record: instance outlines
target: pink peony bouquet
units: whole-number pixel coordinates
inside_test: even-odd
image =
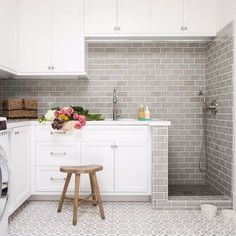
[[[70,130],[74,128],[77,129],[79,129],[86,124],[86,118],[84,115],[80,115],[71,107],[65,107],[54,111],[54,118],[52,123],[51,125],[53,129],[61,130],[60,129],[66,130]]]

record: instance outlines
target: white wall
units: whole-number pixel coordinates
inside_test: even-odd
[[[218,21],[219,30],[231,22],[234,21],[234,36],[236,32],[236,0],[218,0],[219,2],[219,23]],[[234,78],[233,82],[234,90],[234,102],[233,100],[234,108],[233,110],[234,114],[234,121],[233,119],[234,127],[234,137],[236,133],[236,72],[236,37],[234,37],[234,72],[233,70]],[[233,164],[234,162],[233,171],[233,184],[232,182],[233,189],[233,193],[234,197],[233,202],[234,209],[236,209],[236,150],[236,138],[234,138],[234,155]]]

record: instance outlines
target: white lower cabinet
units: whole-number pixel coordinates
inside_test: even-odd
[[[61,172],[60,173],[59,167],[36,167],[36,183],[35,190],[38,192],[43,192],[41,193],[50,192],[58,192],[62,191],[65,182],[66,176],[67,175]],[[70,184],[68,188],[68,191],[72,191],[74,188],[74,175],[71,179]]]
[[[11,181],[11,196],[10,213],[16,210],[21,204],[27,200],[31,193],[30,183],[31,163],[30,142],[31,137],[30,134],[30,127],[24,127],[14,128],[10,133],[10,159]]]
[[[130,194],[139,194],[148,195],[149,191],[149,159],[148,144],[146,136],[139,136],[146,133],[147,128],[139,127],[138,126],[136,131],[135,128],[121,127],[121,129],[111,130],[110,141],[81,141],[81,165],[94,164],[100,164],[104,167],[102,171],[98,172],[98,180],[100,187],[101,193],[109,193],[129,195]],[[89,190],[89,180],[87,177],[83,177],[82,190]],[[128,133],[129,140],[123,142],[125,133]],[[91,139],[96,136],[91,134]],[[108,135],[105,139],[109,139]],[[99,140],[103,140],[102,136]],[[132,139],[136,140],[140,141],[132,141]],[[125,131],[121,131],[123,128]]]
[[[49,166],[70,165],[74,165],[78,159],[79,148],[77,144],[70,143],[62,144],[58,145],[58,143],[48,142],[38,142],[36,146],[36,162],[37,166]]]
[[[81,165],[98,164],[103,166],[103,170],[97,172],[97,176],[101,193],[105,195],[149,195],[150,187],[150,183],[149,170],[150,162],[148,144],[148,127],[142,126],[120,126],[87,126],[75,132],[58,133],[51,135],[51,132],[55,132],[48,126],[38,126],[36,129],[36,147],[35,170],[35,194],[48,194],[57,192],[61,193],[65,180],[66,174],[59,171],[59,167],[63,165]],[[85,174],[81,176],[80,190],[85,193],[91,190],[89,176]],[[72,179],[69,190],[73,190],[74,186],[74,182]]]
[[[129,141],[131,142],[116,142],[115,155],[115,176],[114,174],[115,182],[115,192],[138,193],[147,193],[149,184],[148,181],[148,177],[149,167],[147,143],[145,142],[135,142]]]
[[[112,147],[113,143],[114,142],[83,142],[82,140],[81,147],[81,165],[98,164],[103,165],[103,170],[98,172],[97,173],[98,182],[99,182],[100,191],[104,193],[107,192],[113,192],[114,190],[114,182],[113,178],[114,174],[114,151]],[[90,190],[90,184],[88,175],[82,175],[81,180],[81,190],[87,191]]]

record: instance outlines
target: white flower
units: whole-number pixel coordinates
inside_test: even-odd
[[[48,110],[46,114],[44,116],[46,120],[52,121],[55,117],[54,112],[55,114],[55,110]]]

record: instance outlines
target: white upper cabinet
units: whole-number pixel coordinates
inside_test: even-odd
[[[52,64],[51,50],[52,42],[51,31],[52,19],[51,15],[52,9],[51,4],[52,4],[51,0],[20,0],[19,9],[19,35],[20,42],[19,45],[19,73],[48,73]]]
[[[85,0],[85,35],[106,35],[129,34],[145,34],[150,32],[150,0]]]
[[[112,34],[116,33],[117,21],[117,0],[85,0],[85,33],[88,34]]]
[[[151,33],[155,34],[170,35],[170,34],[177,35],[188,35],[192,36],[196,35],[201,36],[212,36],[216,35],[217,17],[217,0],[151,0]]]
[[[19,74],[21,75],[68,74],[84,74],[85,68],[84,64],[85,58],[83,27],[83,0],[20,0],[19,21],[20,19],[19,28],[20,39],[19,50],[20,55],[19,58]]]
[[[183,14],[184,16],[183,0],[151,0],[151,33],[170,34],[178,34],[183,33],[182,28],[184,24]]]
[[[145,34],[150,32],[150,1],[148,0],[118,0],[118,31],[119,33],[130,34]]]
[[[17,16],[16,8],[17,10],[16,0],[0,0],[0,30],[1,34],[0,39],[0,69],[10,72],[16,72],[17,68],[17,40],[16,33],[17,35],[16,22],[16,14]]]
[[[53,0],[53,26],[52,33],[53,31],[52,39],[53,51],[52,60],[53,60],[52,64],[54,68],[53,71],[56,73],[64,73],[68,72],[73,73],[83,73],[85,70],[84,58],[85,54],[85,48],[83,28],[83,1],[79,0]]]
[[[184,10],[185,14],[184,15],[185,29],[185,33],[187,34],[208,35],[214,35],[216,34],[217,26],[217,0],[184,0]]]
[[[98,35],[125,36],[143,35],[148,36],[158,35],[165,36],[175,35],[204,36],[212,36],[216,35],[217,17],[217,0],[85,0],[85,35],[88,36]]]

